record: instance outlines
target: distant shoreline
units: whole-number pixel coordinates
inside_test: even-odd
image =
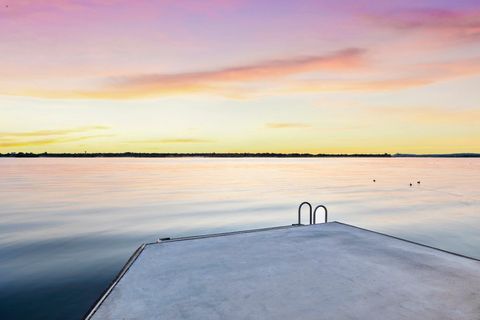
[[[381,154],[322,154],[300,153],[137,153],[133,152],[117,153],[26,153],[20,152],[16,153],[0,154],[0,157],[7,158],[185,158],[192,157],[215,158],[336,158],[340,157],[351,158],[391,158],[396,157],[447,158],[476,158],[480,157],[480,153],[464,153],[442,154],[391,154],[387,153]]]

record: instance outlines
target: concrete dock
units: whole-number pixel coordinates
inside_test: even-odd
[[[383,320],[404,319],[440,320],[444,319],[467,320],[480,320],[480,261],[337,222],[323,224],[282,227],[206,236],[176,239],[145,245],[133,256],[117,279],[87,316],[86,319],[187,319],[191,320],[212,319],[373,319]]]

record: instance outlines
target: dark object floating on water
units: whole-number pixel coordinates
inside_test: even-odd
[[[411,186],[414,184],[410,183],[410,187]]]
[[[373,181],[374,182],[376,182],[375,178]]]
[[[417,180],[417,184],[420,184],[422,182],[418,181]]]

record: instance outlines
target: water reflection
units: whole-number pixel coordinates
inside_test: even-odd
[[[0,313],[3,319],[80,319],[139,244],[167,236],[179,236],[290,224],[296,222],[296,206],[304,200],[327,205],[331,219],[373,229],[472,256],[480,257],[480,159],[341,159],[0,159]]]

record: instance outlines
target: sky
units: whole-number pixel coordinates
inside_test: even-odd
[[[0,153],[17,152],[290,152],[328,153],[430,153],[480,152],[480,0],[447,0],[364,0],[318,1],[250,0],[0,0]]]

